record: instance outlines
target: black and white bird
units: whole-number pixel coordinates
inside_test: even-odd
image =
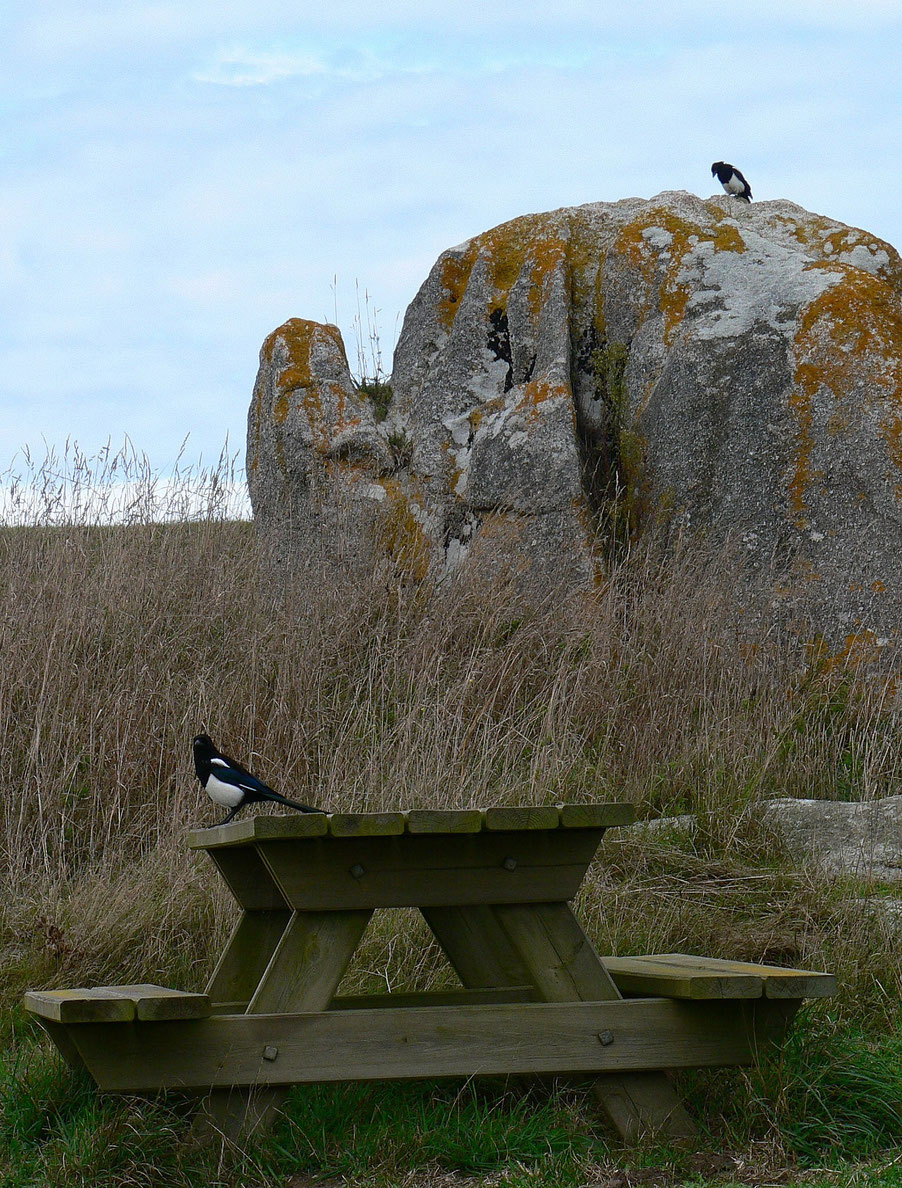
[[[202,786],[214,803],[230,810],[220,825],[230,822],[244,805],[257,802],[274,802],[308,813],[322,811],[286,798],[269,787],[248,771],[239,763],[220,752],[207,734],[196,735],[193,741],[193,755],[196,774]]]
[[[712,176],[716,176],[727,194],[751,202],[752,194],[749,184],[741,172],[729,163],[720,161],[712,164],[711,170]]]

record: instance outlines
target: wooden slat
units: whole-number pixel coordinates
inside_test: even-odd
[[[132,984],[120,986],[87,988],[25,993],[24,1002],[26,1009],[52,1022],[67,1024],[91,1022],[116,1022],[169,1020],[204,1017],[210,1013],[210,1002],[206,995],[179,991],[150,984]]]
[[[366,909],[357,911],[295,912],[291,918],[249,1003],[248,1012],[256,1014],[305,1010],[323,1010],[327,1007],[368,924],[373,911]]]
[[[135,1018],[136,1010],[134,1002],[104,987],[80,988],[50,991],[29,991],[24,995],[23,1002],[26,1010],[54,1022],[65,1023],[112,1022],[128,1022]]]
[[[372,913],[372,912],[293,913],[281,933],[247,1005],[247,1018],[264,1012],[325,1010],[331,1000]],[[274,1121],[284,1099],[285,1089],[273,1084],[257,1088],[253,1091],[236,1088],[237,1081],[227,1087],[216,1087],[217,1081],[202,1082],[204,1089],[214,1088],[205,1098],[194,1125],[194,1135],[203,1142],[225,1135],[232,1141],[266,1129]],[[244,980],[249,985],[256,980],[254,969]],[[242,979],[236,978],[233,984],[238,986]]]
[[[560,819],[559,809],[555,806],[504,806],[486,809],[484,816],[486,829],[490,831],[542,830],[552,830],[558,827]]]
[[[395,836],[403,834],[405,830],[405,814],[401,812],[385,812],[383,813],[333,814],[328,817],[328,829],[330,836],[338,838],[351,838],[377,836]]]
[[[330,1004],[329,1010],[366,1010],[445,1006],[461,1006],[503,1003],[537,1002],[537,992],[530,986],[472,989],[448,989],[419,992],[396,992],[365,995],[352,995],[335,997]]]
[[[562,804],[558,806],[560,814],[560,827],[571,829],[623,826],[632,824],[635,820],[635,806],[629,803],[609,802],[605,803],[573,804]]]
[[[323,836],[328,833],[328,818],[326,813],[305,813],[293,812],[289,814],[250,817],[224,825],[192,830],[188,836],[188,847],[194,849],[208,849],[247,843],[262,838],[283,838]]]
[[[561,1001],[571,999],[595,1000],[620,999],[620,994],[571,909],[566,903],[499,905],[492,910],[527,970],[531,981],[546,1001]]]
[[[607,957],[605,965],[621,992],[626,994],[694,999],[758,998],[762,996],[764,985],[761,976],[748,973],[726,975],[709,969],[685,968],[680,965],[657,962],[648,957],[622,958]]]
[[[450,834],[409,834],[403,837],[327,838],[303,842],[261,841],[255,846],[286,902],[294,908],[313,911],[406,906],[422,907],[565,900],[575,895],[598,845],[602,830],[559,830],[548,834],[543,832]],[[214,860],[220,860],[220,851],[213,851]]]
[[[525,1002],[538,1001],[537,991],[528,986],[512,986],[497,988],[476,989],[454,988],[417,992],[385,992],[366,995],[344,995],[334,997],[329,1004],[328,1010],[393,1009],[399,1008]],[[245,1014],[248,1004],[245,1000],[212,1001],[210,1013],[222,1015]]]
[[[243,911],[236,922],[225,948],[219,959],[206,988],[207,995],[213,1001],[240,1000],[247,1003],[255,991],[291,917],[290,909],[267,911]]]
[[[634,806],[628,803],[602,802],[593,804],[575,804],[551,806],[500,806],[484,810],[410,810],[406,813],[312,814],[293,813],[277,816],[248,817],[225,825],[193,830],[188,835],[189,848],[212,850],[250,844],[258,840],[303,838],[328,835],[344,837],[399,835],[406,829],[410,833],[453,833],[478,831],[555,830],[560,826],[570,829],[602,829],[631,823],[635,817]]]
[[[834,974],[684,954],[670,953],[649,955],[636,958],[617,960],[653,962],[664,970],[673,969],[690,978],[721,978],[727,984],[734,978],[737,982],[744,978],[759,979],[766,998],[799,998],[832,996],[838,988]]]
[[[98,1085],[105,1090],[132,1092],[238,1086],[275,1086],[306,1082],[533,1073],[609,1072],[749,1063],[753,1053],[735,1003],[689,1003],[654,998],[596,1003],[545,1003],[322,1012],[311,1014],[267,1016],[213,1016],[203,1020],[158,1024],[151,1028],[113,1028],[90,1024],[78,1029],[79,1049]],[[613,1040],[604,1044],[598,1037],[609,1032]]]
[[[410,810],[405,814],[408,833],[415,834],[476,833],[483,829],[483,814],[479,809],[471,810]]]
[[[136,1008],[136,1020],[141,1021],[155,1021],[200,1018],[208,1016],[211,1012],[210,1000],[206,994],[180,991],[158,986],[140,985],[125,986],[117,988],[131,996]]]

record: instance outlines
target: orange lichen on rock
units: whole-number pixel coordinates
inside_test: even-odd
[[[448,330],[452,326],[463,293],[477,264],[483,264],[489,288],[491,307],[505,309],[513,286],[524,273],[528,274],[529,282],[527,301],[531,319],[536,326],[546,299],[549,278],[567,262],[568,240],[549,221],[547,216],[531,215],[500,225],[469,241],[464,251],[447,253],[440,263],[440,281],[442,292],[438,311],[440,323]]]
[[[789,485],[790,509],[797,527],[805,527],[808,490],[815,479],[823,480],[823,471],[812,469],[811,460],[814,447],[813,422],[813,401],[819,382],[816,369],[807,364],[800,364],[796,371],[796,386],[790,394],[788,404],[795,417],[797,429],[795,459]]]
[[[438,313],[440,324],[448,331],[453,324],[459,307],[460,301],[468,283],[477,254],[476,242],[471,240],[463,254],[453,251],[448,252],[440,259],[440,274],[441,296],[438,303]]]
[[[569,400],[572,394],[569,386],[565,384],[553,384],[544,379],[537,379],[524,385],[521,396],[516,405],[516,411],[525,414],[527,421],[537,421],[543,414],[543,406],[547,401],[564,398]]]
[[[876,276],[840,262],[820,262],[809,265],[836,273],[839,280],[809,304],[801,316],[795,340],[796,359],[795,388],[789,402],[797,418],[797,460],[790,486],[791,507],[797,518],[804,515],[807,490],[816,473],[809,467],[812,448],[812,406],[822,389],[830,393],[835,404],[828,421],[828,434],[841,437],[848,427],[860,423],[863,410],[877,402],[883,406],[878,422],[891,464],[902,478],[902,309],[894,286]]]
[[[497,227],[479,238],[480,254],[486,261],[489,280],[496,294],[506,299],[515,283],[525,270],[529,269],[530,283],[529,300],[530,312],[535,321],[540,311],[547,277],[565,262],[567,254],[567,241],[545,216],[527,216]]]
[[[314,352],[331,356],[333,370],[336,366],[347,375],[350,385],[350,374],[341,333],[336,326],[295,317],[282,325],[265,340],[262,352],[263,362],[268,365],[272,381],[272,421],[277,426],[285,426],[293,411],[303,411],[310,431],[314,436],[314,447],[321,452],[328,452],[335,437],[360,424],[361,420],[354,409],[348,408],[348,388],[336,380],[318,378]]]
[[[659,282],[658,306],[665,319],[665,342],[669,341],[683,319],[693,285],[679,279],[685,259],[700,242],[710,242],[716,251],[745,252],[746,245],[736,226],[724,220],[723,214],[716,206],[713,210],[715,221],[714,227],[688,221],[665,208],[654,209],[625,225],[620,232],[613,250],[624,255],[645,282],[646,290],[644,305],[646,315]],[[671,238],[665,248],[652,242],[656,231],[666,232]]]

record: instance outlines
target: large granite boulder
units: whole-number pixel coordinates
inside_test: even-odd
[[[902,263],[893,248],[868,234],[782,201],[745,204],[723,196],[707,200],[680,192],[524,216],[442,253],[408,310],[395,354],[390,415],[380,425],[350,381],[337,329],[290,321],[266,341],[250,417],[248,470],[255,515],[267,530],[300,524],[306,549],[333,530],[322,509],[340,501],[361,529],[361,547],[407,559],[411,573],[440,577],[465,562],[489,571],[514,570],[535,583],[588,580],[608,545],[662,521],[696,530],[743,558],[736,590],[754,616],[780,614],[833,636],[894,634],[902,607]]]

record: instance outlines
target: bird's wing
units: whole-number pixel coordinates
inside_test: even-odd
[[[257,793],[264,796],[274,795],[273,790],[245,769],[239,765],[228,762],[222,758],[212,758],[211,763],[211,773],[221,782],[238,788],[244,791]]]

